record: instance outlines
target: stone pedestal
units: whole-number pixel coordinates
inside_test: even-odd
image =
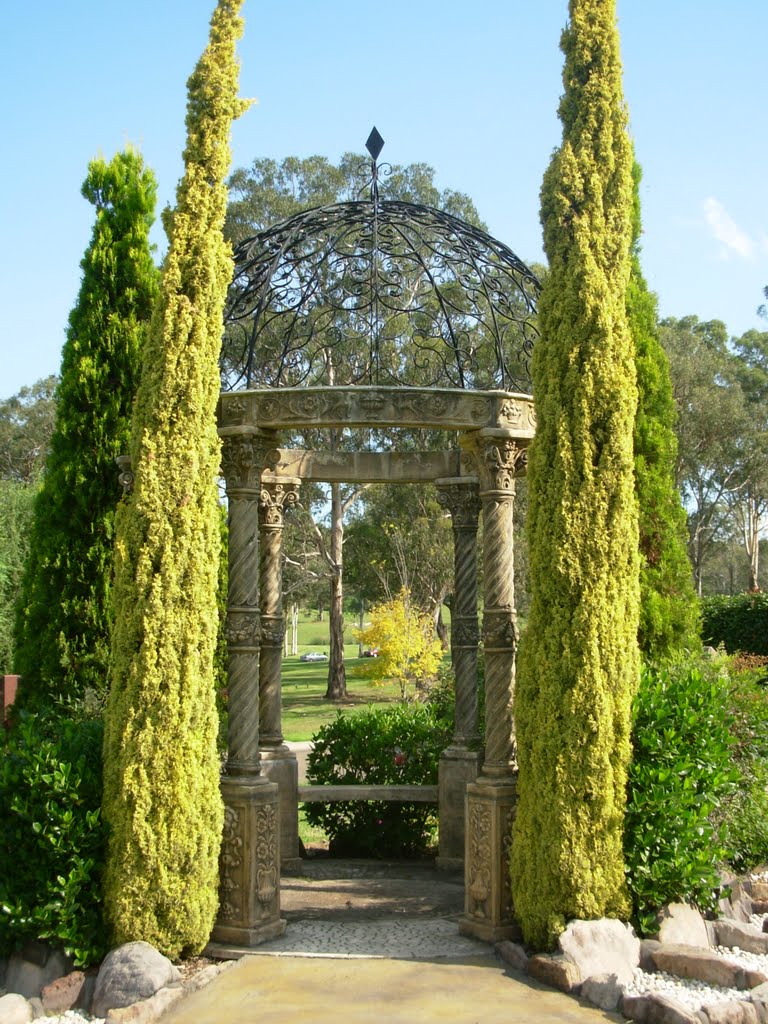
[[[479,752],[456,747],[450,747],[441,754],[439,769],[439,851],[436,863],[437,868],[443,870],[455,870],[463,867],[466,841],[465,835],[466,791],[468,785],[475,782],[480,771],[481,757]]]
[[[516,792],[516,778],[505,780],[482,778],[467,787],[467,832],[465,854],[465,912],[459,922],[459,933],[489,942],[519,937],[519,929],[514,921],[509,866],[509,857]]]
[[[299,853],[298,818],[298,762],[296,757],[285,744],[275,748],[262,746],[260,750],[261,759],[260,764],[262,775],[278,786],[278,802],[280,857],[281,874],[301,875],[301,859]]]
[[[226,946],[251,947],[283,934],[287,922],[280,918],[280,884],[277,786],[259,776],[226,778],[222,779],[221,790],[225,807],[225,817],[220,862],[220,903],[217,921],[212,934],[212,942]]]

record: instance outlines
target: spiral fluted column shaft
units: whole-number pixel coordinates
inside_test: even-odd
[[[281,723],[281,679],[283,632],[284,628],[282,601],[282,545],[284,518],[284,510],[298,501],[298,480],[282,483],[272,480],[264,480],[260,495],[260,587],[261,646],[259,678],[260,720],[260,743],[262,747],[280,747],[283,742]]]
[[[479,745],[477,674],[478,621],[477,610],[477,535],[480,506],[477,482],[474,478],[437,481],[439,502],[451,513],[454,545],[454,588],[451,612],[451,648],[455,679],[455,728],[453,742],[454,747],[463,749]]]
[[[223,436],[222,465],[229,505],[229,576],[227,615],[229,724],[227,774],[231,776],[254,776],[259,774],[259,666],[260,644],[259,587],[259,492],[261,469],[275,443],[275,435],[263,433]]]

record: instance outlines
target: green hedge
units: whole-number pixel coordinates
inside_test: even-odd
[[[741,652],[768,655],[768,593],[750,593],[732,596],[720,595],[702,598],[702,638],[704,643],[717,647],[722,644],[729,653]]]

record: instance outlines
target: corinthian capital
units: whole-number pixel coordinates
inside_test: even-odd
[[[240,433],[223,436],[222,469],[228,492],[240,490],[259,490],[261,474],[265,467],[275,467],[279,459],[279,452],[276,447],[277,437],[274,432],[260,432],[256,433]]]

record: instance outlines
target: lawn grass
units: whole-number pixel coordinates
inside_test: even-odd
[[[355,677],[354,670],[356,665],[362,664],[365,660],[357,658],[357,646],[352,647],[348,645],[345,649],[345,664],[347,679],[347,699],[338,703],[323,699],[327,686],[328,662],[302,663],[297,656],[284,657],[282,667],[282,730],[285,739],[291,741],[309,741],[320,727],[334,720],[338,712],[353,713],[374,704],[388,703],[397,700],[400,695],[399,686],[392,684],[374,686],[368,680]],[[318,644],[311,649],[318,649]]]

